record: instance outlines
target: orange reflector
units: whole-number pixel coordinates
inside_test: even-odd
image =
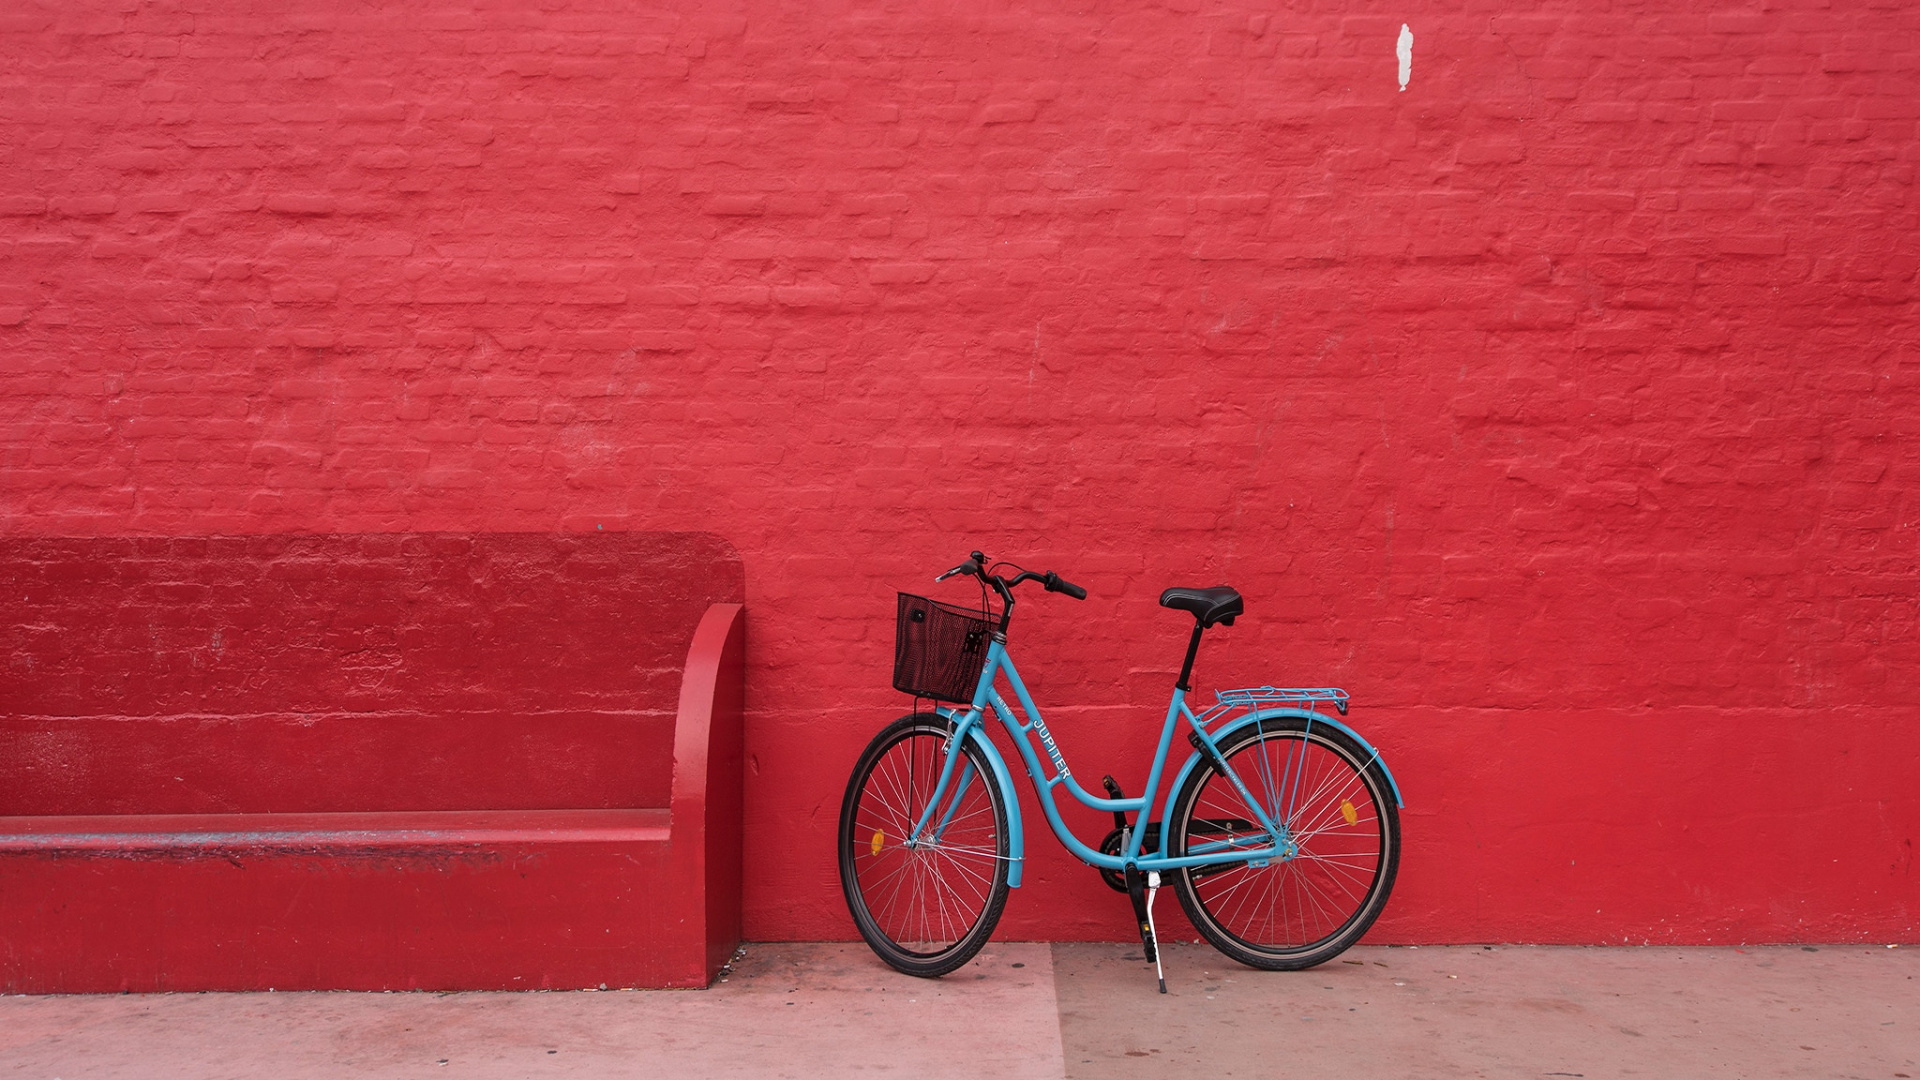
[[[877,856],[880,852],[884,843],[884,831],[876,830],[873,835],[871,841],[871,853]]]
[[[1350,801],[1343,800],[1341,807],[1341,813],[1345,821],[1350,825],[1356,824],[1358,815],[1356,810]]]

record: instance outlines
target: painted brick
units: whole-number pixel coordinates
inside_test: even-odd
[[[383,11],[328,0],[262,15],[85,1],[0,12],[0,356],[0,531],[11,537],[704,529],[741,549],[750,609],[748,937],[849,935],[833,874],[831,823],[847,763],[900,701],[888,688],[891,598],[978,547],[1085,580],[1092,599],[1024,602],[1014,637],[1077,770],[1136,784],[1182,633],[1151,601],[1166,584],[1232,582],[1248,593],[1249,616],[1202,652],[1201,683],[1342,683],[1407,789],[1409,852],[1380,940],[1914,939],[1916,584],[1916,279],[1912,149],[1920,80],[1915,7],[1846,0],[1814,10],[1695,10],[1551,0],[1522,12],[1182,4],[1134,9],[887,10],[865,0],[818,13],[752,0],[721,13],[685,0]],[[1008,936],[1124,936],[1125,909],[1043,836],[1031,836],[1030,886],[1008,909]],[[1403,21],[1416,34],[1411,84],[1399,91],[1392,45]]]

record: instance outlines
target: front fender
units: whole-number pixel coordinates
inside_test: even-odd
[[[1243,714],[1208,735],[1217,742],[1231,733],[1265,718],[1294,717],[1333,727],[1349,737],[1378,764],[1387,779],[1397,807],[1404,807],[1405,803],[1394,777],[1378,750],[1373,747],[1351,727],[1337,719],[1311,710],[1287,708],[1257,710]],[[1170,833],[1172,804],[1193,769],[1199,764],[1202,755],[1196,750],[1187,759],[1167,790],[1161,818],[1162,847]]]
[[[1024,863],[1024,835],[1017,789],[1003,757],[987,735],[985,725],[983,721],[973,724],[967,737],[978,747],[993,773],[993,781],[1000,789],[1007,816],[1009,837],[1009,856],[1008,883],[1011,888],[1021,886]],[[965,714],[960,710],[942,708],[935,711],[956,724]]]

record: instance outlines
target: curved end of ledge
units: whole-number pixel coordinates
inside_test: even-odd
[[[689,879],[679,885],[702,896],[690,914],[703,922],[705,986],[740,941],[744,767],[744,691],[745,621],[743,604],[711,604],[694,633],[683,675],[675,728],[671,815],[674,862]]]
[[[724,771],[729,750],[736,765],[740,763],[742,686],[744,673],[745,616],[742,604],[714,604],[709,607],[695,631],[683,672],[674,735],[672,805],[675,828],[681,827],[683,811],[693,814],[696,820],[683,823],[696,825],[704,806],[712,801],[716,771]]]

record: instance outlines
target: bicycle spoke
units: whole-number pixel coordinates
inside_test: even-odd
[[[1332,802],[1333,796],[1349,797],[1362,788],[1358,774],[1350,774],[1346,779],[1335,774],[1329,776],[1309,798],[1296,804],[1296,806],[1319,806],[1323,808],[1318,812],[1324,815],[1340,815],[1339,804]],[[1319,823],[1317,818],[1312,822],[1307,822],[1297,827],[1289,826],[1297,831],[1303,831],[1314,827]],[[1328,787],[1338,785],[1336,790],[1322,798]]]

